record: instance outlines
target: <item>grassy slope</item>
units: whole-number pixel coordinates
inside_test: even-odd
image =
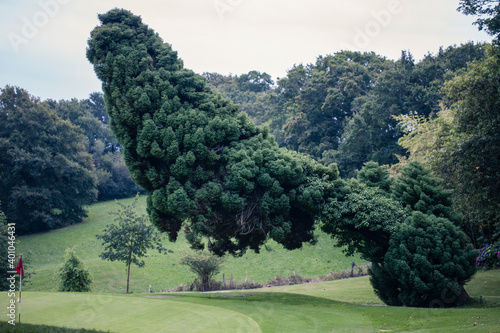
[[[58,264],[62,263],[65,248],[74,247],[78,255],[84,259],[94,276],[94,291],[122,293],[125,285],[125,264],[105,262],[97,258],[103,247],[94,237],[108,224],[113,222],[109,212],[116,209],[116,202],[107,202],[91,206],[85,223],[41,235],[22,237],[17,249],[26,256],[29,249],[33,267],[37,274],[32,277],[33,286],[23,288],[23,318],[26,323],[117,332],[157,331],[188,332],[246,331],[251,332],[306,332],[310,331],[325,332],[337,331],[344,332],[384,331],[463,332],[483,331],[500,332],[500,270],[479,273],[466,288],[472,297],[483,296],[483,303],[476,301],[463,309],[424,309],[384,307],[374,294],[367,277],[328,282],[271,288],[221,294],[203,294],[197,293],[144,295],[136,294],[130,296],[89,293],[82,294],[68,293],[38,292],[33,290],[57,291],[57,282],[54,278],[54,272]],[[242,258],[229,258],[224,270],[227,276],[231,273],[240,281],[244,279],[245,271],[249,270],[249,279],[264,283],[276,275],[289,275],[293,266],[298,274],[311,277],[348,268],[352,259],[344,257],[339,249],[333,248],[333,242],[321,233],[320,240],[316,247],[306,246],[302,250],[286,251],[273,243],[269,244],[270,251],[264,250],[259,254],[248,253]],[[134,268],[132,272],[132,289],[137,293],[145,292],[150,282],[155,290],[170,288],[191,280],[192,274],[178,263],[180,253],[188,248],[186,242],[182,238],[176,243],[165,243],[174,253],[165,256],[152,253],[144,268]],[[0,298],[4,305],[8,300],[5,292]],[[144,209],[144,197],[139,208]]]
[[[371,332],[375,331],[450,332],[500,332],[500,270],[480,273],[469,285],[470,295],[476,298],[480,295],[488,296],[492,303],[474,303],[460,309],[425,309],[378,306],[380,302],[373,293],[367,277],[309,284],[224,293],[185,293],[120,295],[85,293],[63,293],[29,292],[23,293],[23,321],[27,323],[116,332],[312,332]],[[0,298],[2,304],[8,300],[4,293]]]
[[[104,248],[94,235],[102,232],[106,225],[113,223],[113,216],[109,214],[119,207],[114,201],[93,205],[88,208],[88,218],[81,224],[42,234],[20,237],[17,247],[18,253],[23,253],[23,258],[30,257],[32,268],[29,270],[37,272],[31,278],[32,285],[25,287],[25,290],[50,291],[57,291],[58,283],[55,273],[57,266],[63,263],[66,248],[73,247],[77,255],[83,259],[94,278],[94,291],[119,293],[125,290],[126,269],[124,263],[103,261],[98,256]],[[332,272],[350,268],[352,261],[363,264],[359,258],[346,258],[339,249],[333,246],[334,242],[325,234],[319,232],[319,242],[316,246],[306,245],[301,249],[292,251],[285,250],[279,245],[271,241],[258,255],[250,251],[240,258],[227,257],[222,273],[216,279],[221,279],[224,272],[228,283],[231,273],[237,282],[243,282],[248,270],[248,279],[262,284],[277,276],[289,276],[294,268],[301,277],[314,278]],[[147,292],[150,283],[154,291],[169,289],[191,282],[195,276],[184,266],[178,264],[182,251],[188,250],[188,246],[182,234],[176,243],[165,242],[165,246],[174,252],[166,255],[151,251],[143,268],[131,267],[131,292]],[[140,197],[138,211],[145,211],[145,197]],[[133,199],[125,199],[123,203],[128,203]]]

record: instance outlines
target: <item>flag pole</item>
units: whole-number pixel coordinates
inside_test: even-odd
[[[20,282],[19,284],[20,288],[19,293],[19,306],[18,310],[19,316],[19,323],[21,323],[21,296],[22,280],[22,276],[23,275],[19,274],[20,278]]]
[[[19,273],[20,280],[19,283],[19,296],[18,301],[19,305],[18,310],[19,315],[18,318],[19,323],[21,323],[21,297],[22,281],[22,277],[24,274],[24,270],[22,260],[22,255],[21,253],[19,261],[16,268],[16,272]]]

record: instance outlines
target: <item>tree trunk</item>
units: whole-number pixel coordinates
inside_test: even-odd
[[[209,279],[203,278],[202,281],[202,290],[203,292],[208,291],[209,291]]]
[[[129,291],[129,284],[130,268],[131,264],[129,261],[128,268],[127,281],[126,292],[128,295]]]
[[[467,302],[470,298],[470,297],[467,292],[464,288],[464,286],[460,286],[461,292],[459,296],[458,294],[458,305],[460,305],[460,306]]]

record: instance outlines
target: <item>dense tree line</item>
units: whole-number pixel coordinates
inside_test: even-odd
[[[396,173],[408,159],[422,161],[437,175],[443,178],[448,189],[455,191],[455,210],[464,216],[463,227],[476,246],[500,239],[498,210],[499,202],[498,139],[499,130],[496,91],[498,83],[497,48],[486,44],[467,43],[463,45],[441,48],[437,54],[428,54],[417,63],[410,54],[403,51],[400,60],[390,61],[374,54],[343,51],[331,56],[319,57],[315,64],[294,66],[276,85],[263,90],[247,91],[243,94],[237,84],[239,77],[218,76],[217,81],[207,79],[209,84],[237,102],[258,123],[268,124],[280,145],[309,155],[325,165],[336,162],[343,178],[353,178],[368,160],[390,167]]]
[[[93,202],[97,196],[96,179],[92,172],[92,157],[86,152],[85,145],[86,139],[78,128],[69,121],[61,119],[48,105],[29,95],[25,90],[7,86],[2,91],[0,98],[0,176],[1,187],[0,198],[9,223],[16,223],[16,230],[20,233],[39,232],[61,227],[78,222],[86,215],[82,206]]]
[[[88,100],[52,101],[41,101],[21,88],[8,86],[0,90],[0,180],[2,208],[10,223],[15,223],[18,234],[39,232],[62,227],[79,222],[86,216],[83,206],[98,201],[133,196],[140,190],[131,179],[122,158],[121,147],[108,127],[109,118],[105,112],[102,94],[93,93]]]
[[[130,197],[142,191],[131,179],[127,168],[123,159],[122,146],[116,139],[109,127],[109,117],[106,112],[102,93],[91,93],[88,99],[81,100],[73,99],[68,101],[62,100],[57,102],[51,100],[47,101],[52,109],[62,118],[69,121],[79,127],[87,139],[86,147],[88,153],[92,155],[93,164],[97,179],[98,201],[102,201]]]
[[[278,80],[274,87],[270,78],[265,89],[244,89],[239,83],[251,74],[257,77],[266,75],[255,71],[243,75],[226,77],[213,74],[205,74],[208,84],[217,89],[225,96],[230,98],[258,124],[268,124],[280,145],[309,155],[324,164],[337,163],[342,177],[353,177],[365,162],[372,160],[382,165],[398,163],[397,155],[406,155],[405,149],[398,144],[398,140],[403,134],[393,117],[412,113],[433,118],[440,109],[439,103],[443,97],[442,88],[445,82],[466,69],[469,62],[484,57],[484,44],[467,43],[463,45],[441,48],[437,54],[428,54],[417,63],[410,53],[403,51],[400,60],[392,61],[375,54],[344,51],[328,56],[320,56],[314,64],[294,66],[284,78]]]

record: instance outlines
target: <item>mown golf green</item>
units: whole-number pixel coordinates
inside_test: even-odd
[[[377,332],[381,331],[390,332],[413,331],[422,332],[500,332],[500,271],[479,272],[468,288],[475,291],[472,295],[476,300],[462,308],[440,308],[430,309],[391,307],[383,306],[373,293],[367,277],[300,285],[266,288],[248,291],[234,291],[226,293],[167,293],[127,295],[84,293],[30,292],[23,293],[22,316],[24,323],[59,327],[93,329],[99,331],[122,332]],[[2,303],[7,302],[6,295],[2,296]],[[479,304],[479,295],[484,300]]]

